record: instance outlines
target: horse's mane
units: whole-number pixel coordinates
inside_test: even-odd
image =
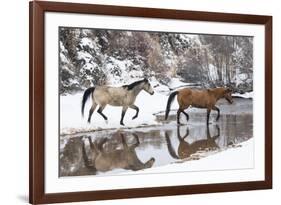
[[[137,81],[127,85],[123,85],[122,87],[128,89],[126,90],[131,90],[136,86],[144,82],[148,82],[148,81],[145,77],[145,79]]]

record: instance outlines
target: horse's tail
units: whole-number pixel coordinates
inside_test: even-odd
[[[165,116],[165,120],[167,120],[170,110],[171,105],[175,97],[178,93],[178,91],[174,91],[176,92],[171,93],[168,99],[166,109]]]
[[[93,93],[95,89],[95,87],[91,87],[86,90],[85,91],[83,95],[82,101],[82,105],[81,110],[82,116],[84,116],[84,110],[85,104],[92,92]]]

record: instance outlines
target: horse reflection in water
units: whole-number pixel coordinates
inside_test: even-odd
[[[69,139],[60,155],[60,171],[59,175],[62,176],[76,176],[92,174],[96,174],[96,170],[94,167],[86,166],[85,165],[85,160],[83,152],[84,152],[83,143],[83,136],[79,137],[77,137]]]
[[[104,138],[99,141],[92,141],[91,137],[88,137],[89,142],[90,146],[90,151],[88,156],[85,145],[85,142],[83,146],[83,154],[85,161],[86,166],[100,172],[105,172],[116,169],[120,169],[131,170],[135,171],[144,169],[152,167],[155,161],[154,157],[144,163],[140,161],[136,153],[135,148],[139,146],[140,142],[138,137],[136,134],[132,134],[135,139],[135,143],[129,145],[126,141],[124,134],[120,133],[122,144],[122,149],[105,149],[104,144],[109,143],[108,138]]]
[[[116,138],[100,138],[93,141],[91,137],[84,136],[78,137],[73,138],[68,141],[60,155],[60,176],[68,176],[91,175],[95,175],[99,172],[105,172],[117,169],[133,170],[134,171],[140,170],[153,167],[155,160],[152,156],[147,162],[143,163],[138,157],[135,150],[140,144],[138,136],[135,133],[131,135],[134,137],[133,143],[127,143],[126,138],[123,133],[117,133]],[[116,145],[116,139],[121,138],[121,144]],[[85,145],[87,140],[89,142],[89,146]]]
[[[217,135],[211,137],[210,133],[209,126],[207,126],[207,139],[204,139],[196,141],[192,143],[188,143],[185,139],[189,134],[189,130],[187,126],[186,131],[186,132],[184,136],[180,136],[180,126],[177,126],[177,135],[179,142],[178,148],[178,152],[176,153],[172,145],[168,131],[165,132],[165,137],[167,144],[169,153],[173,158],[178,159],[185,159],[190,157],[194,154],[200,151],[205,151],[218,149],[219,147],[216,142],[216,139],[218,139],[220,135],[220,130],[218,125],[216,125],[217,131]]]

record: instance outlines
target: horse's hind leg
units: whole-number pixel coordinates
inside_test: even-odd
[[[124,126],[123,120],[126,112],[128,108],[129,107],[124,107],[122,108],[121,121],[120,119],[120,124]]]
[[[180,113],[183,113],[185,115],[187,122],[189,119],[189,115],[183,110],[185,109],[179,108],[177,112],[177,123],[180,124],[181,124],[180,121]]]
[[[180,121],[180,113],[183,111],[180,109],[178,109],[177,114],[177,124],[181,124]]]
[[[108,119],[102,112],[106,105],[100,105],[100,106],[97,112],[105,119],[103,120],[107,120]]]
[[[220,109],[218,107],[214,106],[213,106],[212,110],[216,110],[218,114],[217,115],[216,121],[218,121],[220,117]]]
[[[94,101],[89,111],[88,122],[89,124],[91,120],[91,117],[93,113],[96,108],[97,105]]]
[[[135,110],[136,110],[136,114],[133,116],[132,120],[136,119],[138,117],[139,109],[136,105],[132,105],[129,107]]]
[[[189,115],[183,110],[182,112],[185,116],[187,121],[189,120]]]

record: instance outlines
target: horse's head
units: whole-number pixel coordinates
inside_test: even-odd
[[[147,92],[152,95],[154,94],[154,91],[151,85],[148,80],[148,79],[145,78],[143,81],[144,81],[144,84],[143,89]]]
[[[228,88],[225,88],[224,91],[224,96],[223,96],[231,105],[233,103],[232,94],[232,90]]]

